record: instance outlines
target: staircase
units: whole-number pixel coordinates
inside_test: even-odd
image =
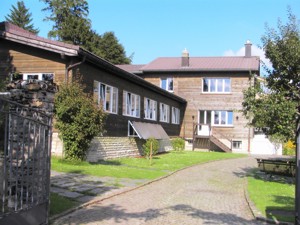
[[[210,145],[209,143],[212,143],[225,152],[232,152],[232,141],[222,134],[212,129],[212,127],[209,127],[209,131],[208,135],[202,136],[197,134],[198,129],[198,125],[199,126],[203,125],[198,123],[193,123],[193,149],[192,147],[193,151],[195,147],[195,143],[197,143],[201,138],[201,140],[206,142],[208,141],[208,146],[207,146],[210,150]]]
[[[222,150],[225,152],[232,152],[232,150],[221,141],[216,137],[213,135],[212,134],[209,138],[209,140],[217,146]]]

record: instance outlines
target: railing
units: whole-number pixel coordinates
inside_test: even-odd
[[[213,129],[211,131],[211,135],[217,138],[218,139],[231,150],[232,150],[232,139],[230,139],[221,133],[216,131],[217,130]]]
[[[214,136],[216,138],[227,147],[231,150],[232,150],[232,140],[227,137],[221,133],[216,131],[216,130],[211,127],[211,125],[207,124],[197,123],[193,123],[193,145],[192,149],[194,150],[194,146],[196,138],[202,136],[200,137],[205,137],[209,138],[212,136]],[[199,135],[198,131],[200,126],[208,126],[208,131],[207,135]]]

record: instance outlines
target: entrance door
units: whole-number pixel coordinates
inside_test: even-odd
[[[210,134],[211,115],[211,111],[201,110],[199,110],[199,114],[198,119],[199,117],[198,135],[203,136],[209,136]]]

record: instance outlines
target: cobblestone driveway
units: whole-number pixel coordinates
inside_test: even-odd
[[[178,172],[168,177],[137,189],[86,207],[61,218],[54,223],[57,224],[150,224],[181,225],[185,224],[189,225],[196,224],[262,224],[261,222],[255,221],[250,211],[244,196],[244,177],[247,170],[256,166],[256,162],[254,158],[242,158],[212,162],[192,167]]]

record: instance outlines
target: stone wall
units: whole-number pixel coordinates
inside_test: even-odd
[[[92,141],[91,145],[87,153],[87,161],[92,162],[96,162],[100,160],[111,159],[115,158],[128,157],[138,157],[142,155],[142,147],[145,142],[146,141],[138,138],[124,137],[95,137]],[[58,133],[53,133],[52,138],[52,155],[63,156],[63,145],[62,141],[58,138]],[[159,152],[164,152],[172,150],[171,142],[168,138],[164,140],[159,140]]]
[[[123,137],[97,137],[93,139],[93,140],[87,154],[87,161],[92,162],[96,162],[100,160],[107,159],[126,157],[136,157],[140,155],[138,148],[139,143],[139,140],[135,138]]]

